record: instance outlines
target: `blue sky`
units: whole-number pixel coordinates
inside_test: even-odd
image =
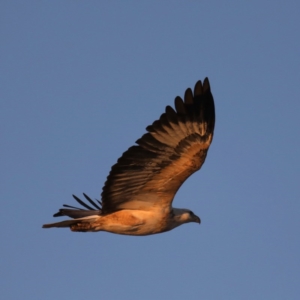
[[[0,112],[1,134],[1,224],[0,229],[1,273],[0,288],[3,299],[276,299],[298,299],[300,292],[300,205],[299,112],[300,52],[299,21],[300,5],[298,1],[139,1],[0,1],[1,59],[1,92]],[[217,115],[214,139],[204,166],[185,183],[175,197],[174,206],[189,208],[202,218],[202,224],[187,224],[167,233],[145,237],[129,237],[104,233],[73,233],[68,230],[43,230],[41,225],[53,221],[52,215],[63,203],[76,204],[70,195],[86,193],[93,198],[98,198],[107,175],[119,156],[145,132],[145,127],[159,117],[166,105],[172,105],[176,95],[183,96],[185,89],[206,76],[210,79]]]

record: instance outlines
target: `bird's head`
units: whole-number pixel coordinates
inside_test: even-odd
[[[173,208],[174,218],[176,221],[177,222],[181,224],[191,222],[195,222],[200,224],[201,222],[200,218],[196,215],[190,210],[186,209],[183,209]]]

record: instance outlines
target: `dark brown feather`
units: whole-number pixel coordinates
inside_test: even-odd
[[[214,104],[207,77],[202,84],[200,80],[196,83],[193,96],[192,89],[187,89],[183,100],[179,97],[175,98],[175,110],[169,106],[166,107],[166,112],[151,125],[146,128],[148,132],[135,142],[139,145],[129,148],[112,168],[103,189],[102,196],[102,209],[104,214],[123,209],[146,209],[154,205],[170,205],[177,191],[181,185],[189,176],[200,168],[204,161],[210,144],[212,140],[215,119]]]

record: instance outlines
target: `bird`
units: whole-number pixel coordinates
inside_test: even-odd
[[[49,224],[44,224],[42,228],[69,228],[74,232],[93,232],[104,231],[122,235],[143,236],[167,232],[183,224],[191,222],[201,223],[201,219],[189,209],[172,207],[173,200],[178,190],[188,177],[200,169],[204,162],[213,137],[215,122],[215,104],[207,76],[203,81],[197,80],[193,92],[191,88],[186,89],[183,100],[179,95],[175,99],[175,109],[168,105],[161,117],[146,128],[146,133],[140,138],[126,151],[122,155],[112,167],[102,190],[101,200],[93,200],[83,192],[83,195],[89,204],[73,194],[74,199],[85,209],[64,204],[53,217],[65,216],[72,219]]]

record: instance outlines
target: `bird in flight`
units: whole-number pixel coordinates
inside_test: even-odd
[[[203,82],[199,81],[195,84],[194,91],[189,88],[185,91],[184,100],[178,96],[175,99],[175,111],[171,106],[167,106],[164,113],[151,125],[146,128],[146,133],[118,159],[117,163],[113,165],[102,190],[101,200],[94,201],[85,194],[83,194],[89,204],[87,204],[73,194],[74,199],[86,209],[65,205],[53,217],[66,216],[72,219],[55,223],[43,225],[43,228],[60,227],[69,227],[71,231],[88,232],[105,231],[118,234],[141,236],[165,232],[173,229],[185,223],[192,222],[200,223],[200,218],[189,209],[173,208],[172,202],[176,193],[185,180],[196,171],[200,169],[205,160],[208,149],[212,141],[215,121],[214,101],[211,92],[208,77]]]

